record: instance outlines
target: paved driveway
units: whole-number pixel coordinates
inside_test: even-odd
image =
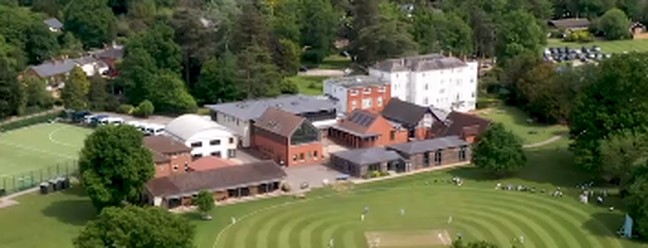
[[[333,170],[323,165],[310,165],[306,166],[298,166],[286,168],[285,171],[287,174],[287,181],[291,186],[293,190],[298,190],[303,182],[308,183],[311,188],[323,187],[323,180],[327,179],[330,183],[335,182],[337,175],[338,177],[341,173],[335,170]]]

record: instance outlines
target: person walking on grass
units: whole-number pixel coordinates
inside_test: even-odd
[[[334,238],[332,238],[329,240],[328,247],[332,248],[333,246],[334,248]]]
[[[231,222],[232,226],[234,224],[236,224],[236,218],[235,217],[231,217]]]
[[[360,219],[362,221],[366,220],[365,219],[365,215],[363,214],[361,214]]]
[[[405,215],[405,210],[406,209],[402,208],[400,210],[400,215],[403,216]]]
[[[453,220],[453,217],[451,216],[449,216],[448,220],[448,224],[451,224]]]

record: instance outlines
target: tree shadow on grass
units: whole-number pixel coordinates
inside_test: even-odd
[[[55,218],[64,223],[79,226],[83,226],[89,221],[95,218],[96,214],[95,209],[88,198],[84,200],[68,200],[56,201],[52,203],[41,211],[46,216]]]
[[[601,212],[599,213],[592,214],[591,218],[586,222],[584,223],[582,227],[589,232],[594,235],[602,237],[618,237],[616,231],[620,229],[624,223],[624,215],[618,212]]]

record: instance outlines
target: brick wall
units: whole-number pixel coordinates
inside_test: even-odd
[[[381,112],[391,98],[391,86],[388,84],[383,86],[375,85],[371,85],[363,87],[358,87],[350,88],[346,91],[347,95],[347,102],[346,104],[347,108],[345,111],[350,114],[353,110],[353,101],[355,101],[357,109],[365,109],[376,113]],[[371,99],[371,107],[367,108],[363,108],[363,99]],[[378,98],[382,97],[382,104],[379,105]],[[370,93],[365,93],[365,89],[370,90]],[[353,94],[354,89],[358,93]]]

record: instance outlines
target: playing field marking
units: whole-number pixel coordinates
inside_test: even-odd
[[[64,126],[59,128],[58,128],[50,132],[48,136],[49,141],[56,144],[72,148],[81,148],[78,146],[63,142],[61,142],[53,138],[54,135],[58,132],[68,128],[68,126]]]
[[[236,223],[246,219],[255,215],[261,212],[281,207],[293,205],[301,203],[306,203],[312,201],[324,199],[338,195],[340,193],[333,193],[329,194],[320,196],[296,201],[286,202],[279,204],[269,206],[264,208],[258,209],[242,216],[240,218],[236,219]],[[391,187],[381,187],[366,189],[355,190],[355,192],[368,192],[379,191],[385,189],[403,189],[410,190],[414,188],[428,188],[428,186],[414,186],[412,187],[397,188]],[[217,234],[215,241],[212,248],[216,248],[223,234],[230,228],[235,224],[230,223]],[[478,190],[485,191],[485,188],[465,186],[461,188],[464,190]],[[614,232],[607,226],[602,223],[598,220],[594,219],[598,224],[603,226],[607,229],[610,234]],[[452,240],[449,235],[448,238],[451,240],[445,240],[451,245]]]
[[[1,141],[0,140],[0,144],[1,144],[17,148],[31,151],[44,154],[60,157],[68,159],[76,159],[76,157],[56,153],[31,147],[20,145],[15,144],[7,142]]]
[[[367,241],[367,245],[371,248],[376,247],[426,247],[444,245],[442,246],[447,246],[451,244],[451,240],[450,235],[447,230],[443,229],[438,230],[427,230],[405,231],[381,231],[365,232],[365,237]]]

